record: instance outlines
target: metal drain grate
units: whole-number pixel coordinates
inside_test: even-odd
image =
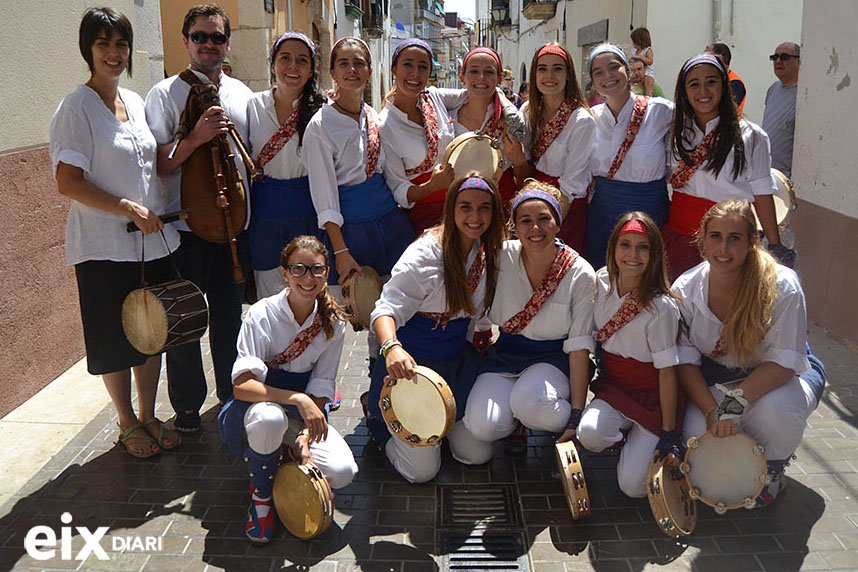
[[[439,486],[440,491],[439,516],[437,520],[439,528],[464,527],[471,529],[493,527],[520,527],[522,522],[514,485],[482,485],[466,486],[456,485],[454,486]]]
[[[443,571],[471,572],[484,571],[527,571],[527,551],[522,530],[493,530],[489,529],[469,532],[461,531],[438,531],[438,544],[442,558],[441,562]]]

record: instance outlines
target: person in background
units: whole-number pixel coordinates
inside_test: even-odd
[[[779,170],[791,179],[796,110],[797,88],[800,63],[800,44],[786,42],[779,45],[769,58],[773,63],[774,73],[778,79],[767,89],[762,127],[770,137],[771,147],[772,167]]]
[[[630,35],[634,50],[633,56],[638,56],[643,62],[645,66],[644,89],[644,95],[650,96],[654,95],[654,87],[655,83],[654,70],[654,59],[651,36],[649,30],[643,27],[640,27],[633,30]]]
[[[523,102],[520,96],[516,93],[514,88],[515,80],[512,70],[508,68],[504,68],[502,74],[502,83],[501,88],[505,87],[509,89],[510,95],[504,94],[517,108],[520,108]]]
[[[712,54],[719,58],[724,66],[728,73],[728,79],[732,94],[738,110],[739,117],[743,116],[743,110],[746,99],[747,90],[744,82],[730,67],[732,56],[730,48],[726,44],[718,42],[710,45],[706,47],[705,52]]]
[[[520,109],[523,104],[527,102],[529,98],[529,82],[525,81],[521,85],[518,92],[521,102],[518,106]]]
[[[633,56],[629,58],[630,64],[630,86],[633,93],[637,95],[645,95],[645,81],[646,65],[640,56]],[[654,82],[652,90],[652,96],[657,97],[665,97],[664,92],[660,85]]]

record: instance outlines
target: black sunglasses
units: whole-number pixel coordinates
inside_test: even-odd
[[[311,275],[317,278],[321,278],[325,276],[328,270],[328,266],[320,264],[316,264],[310,266],[298,263],[296,264],[286,265],[286,268],[293,277],[299,278],[305,275],[308,270],[310,271]]]
[[[222,45],[226,43],[229,38],[227,35],[219,32],[215,32],[210,34],[205,32],[194,32],[189,35],[192,42],[196,44],[206,44],[210,39],[214,45]]]
[[[769,56],[770,61],[774,62],[780,59],[783,63],[793,58],[798,59],[801,57],[797,55],[787,54],[773,54]]]

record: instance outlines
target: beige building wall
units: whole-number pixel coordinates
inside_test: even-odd
[[[858,234],[858,195],[855,191],[855,183],[858,179],[855,138],[858,127],[855,105],[858,100],[858,86],[854,77],[858,68],[858,48],[855,41],[855,23],[858,19],[858,4],[851,0],[825,0],[823,11],[815,0],[805,2],[802,33],[803,43],[798,95],[793,169],[794,183],[800,203],[793,216],[800,255],[800,271],[807,298],[810,318],[839,337],[858,345],[858,308],[852,290],[858,282],[858,252],[853,245]]]

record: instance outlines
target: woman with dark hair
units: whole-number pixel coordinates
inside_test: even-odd
[[[530,71],[530,93],[527,105],[522,108],[531,130],[528,145],[532,162],[535,168],[533,175],[537,180],[545,182],[559,189],[563,195],[560,200],[563,221],[557,236],[579,253],[586,256],[587,193],[590,182],[589,162],[592,153],[595,122],[579,85],[572,57],[562,45],[552,42],[541,47],[533,56]]]
[[[311,198],[307,170],[301,159],[303,136],[310,119],[324,102],[324,96],[319,92],[315,45],[310,38],[299,32],[287,32],[274,42],[270,55],[270,68],[273,85],[271,89],[254,94],[247,104],[247,125],[250,150],[257,168],[264,172],[264,178],[253,183],[251,195],[250,247],[258,295],[261,299],[279,292],[284,287],[279,265],[280,252],[295,236],[304,235],[321,236]]]
[[[753,209],[748,201],[732,199],[715,204],[703,216],[696,242],[705,261],[683,275],[673,284],[673,290],[681,301],[680,308],[687,331],[680,343],[679,380],[691,401],[685,416],[683,431],[685,439],[697,436],[708,430],[718,438],[745,431],[764,448],[771,480],[756,501],[756,507],[769,505],[783,488],[781,478],[785,466],[800,442],[809,416],[816,407],[824,388],[824,366],[810,351],[807,341],[807,324],[805,299],[798,277],[793,271],[778,263],[761,247]]]
[[[79,47],[91,73],[89,80],[63,99],[54,115],[50,126],[50,152],[59,192],[71,200],[65,238],[67,264],[75,267],[89,373],[101,376],[119,417],[119,441],[131,456],[145,459],[182,443],[178,434],[165,428],[155,416],[155,401],[162,356],[142,355],[131,346],[124,333],[121,318],[122,304],[128,293],[141,286],[141,259],[145,252],[145,279],[151,284],[173,279],[173,272],[167,256],[179,246],[178,232],[171,227],[165,227],[157,214],[165,210],[155,172],[156,142],[146,122],[143,100],[135,93],[118,86],[122,72],[132,73],[133,33],[129,18],[110,8],[87,9],[80,24]],[[137,389],[139,413],[135,414],[131,399],[131,372]],[[131,220],[142,232],[128,233],[125,227]]]
[[[752,201],[772,253],[786,263],[795,257],[793,252],[781,245],[772,195],[777,190],[771,171],[769,136],[757,125],[738,117],[735,103],[730,95],[727,72],[720,60],[712,54],[702,54],[688,59],[682,67],[677,78],[675,98],[676,104],[671,141],[670,163],[673,170],[670,180],[673,191],[669,219],[662,231],[667,251],[669,276],[673,279],[702,261],[694,237],[705,213],[717,202],[734,198]]]
[[[645,211],[659,227],[666,223],[670,206],[666,181],[669,134],[673,113],[673,103],[663,98],[639,96],[632,93],[629,78],[629,62],[622,49],[611,44],[603,44],[593,49],[588,56],[588,72],[595,87],[604,99],[604,103],[592,107],[596,122],[595,143],[590,166],[595,185],[587,223],[587,257],[596,269],[606,264],[606,245],[618,219],[630,210]]]
[[[369,395],[367,424],[374,438],[398,472],[409,482],[424,482],[433,479],[441,465],[440,440],[433,446],[414,447],[392,436],[382,419],[379,401],[385,376],[410,379],[415,375],[414,366],[418,364],[431,368],[445,379],[457,403],[456,420],[461,420],[471,387],[476,376],[479,358],[477,349],[467,341],[467,334],[475,319],[484,315],[491,305],[495,292],[499,254],[505,233],[499,196],[494,184],[474,172],[453,182],[445,200],[442,223],[423,234],[409,246],[397,263],[371,315],[372,326],[381,344],[381,359],[375,363]],[[453,439],[458,422],[448,437]]]

